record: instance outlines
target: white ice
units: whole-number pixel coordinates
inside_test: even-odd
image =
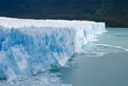
[[[62,20],[42,20],[26,19],[8,18],[4,17],[0,17],[0,74],[3,74],[3,76],[0,76],[0,78],[4,78],[9,81],[16,80],[25,79],[41,72],[43,72],[47,70],[52,67],[59,66],[64,66],[74,53],[79,53],[82,51],[83,45],[84,47],[87,43],[92,41],[97,35],[102,33],[105,32],[105,23],[101,22],[85,21],[80,21],[72,20],[74,21]]]

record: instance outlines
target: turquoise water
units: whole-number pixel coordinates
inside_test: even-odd
[[[10,83],[8,83],[4,81],[0,81],[0,86],[128,86],[128,67],[127,69],[128,63],[128,28],[107,28],[107,32],[102,35],[101,35],[95,39],[95,41],[91,43],[89,43],[85,46],[84,47],[84,52],[80,54],[76,54],[73,56],[72,57],[65,67],[61,68],[55,68],[50,70],[46,72],[33,77],[27,80],[22,81],[18,81]]]
[[[128,28],[108,28],[106,33],[98,37],[97,41],[88,44],[85,48],[85,51],[87,52],[77,55],[75,55],[68,64],[66,68],[52,70],[52,72],[59,72],[63,74],[60,76],[63,82],[63,83],[67,83],[72,85],[73,86],[128,86],[128,67],[127,69],[128,63]]]

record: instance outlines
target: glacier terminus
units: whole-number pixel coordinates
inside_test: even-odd
[[[44,20],[24,19],[10,18],[4,17],[0,17],[0,79],[3,79],[9,81],[26,79],[32,76],[45,71],[51,68],[52,67],[60,66],[60,67],[64,66],[74,53],[78,53],[82,52],[82,49],[84,45],[85,47],[87,43],[92,41],[98,34],[101,34],[106,31],[105,28],[105,23],[103,22],[86,21],[66,20]]]

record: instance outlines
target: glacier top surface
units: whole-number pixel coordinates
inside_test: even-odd
[[[0,17],[0,26],[8,28],[12,28],[12,27],[16,28],[27,27],[33,27],[31,26],[36,27],[69,27],[67,28],[71,27],[72,28],[73,27],[78,28],[82,28],[83,26],[83,28],[88,25],[91,24],[105,24],[102,22],[97,23],[93,21],[87,21],[73,20],[50,20],[48,19],[44,20],[30,19],[24,19],[12,18],[4,17]]]

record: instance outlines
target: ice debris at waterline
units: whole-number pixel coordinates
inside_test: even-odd
[[[103,33],[105,30],[105,23],[101,22],[98,23],[89,21],[82,21],[54,20],[42,20],[22,19],[0,17],[0,79],[4,79],[8,81],[18,80],[25,79],[39,73],[43,72],[52,67],[57,66],[64,66],[66,63],[74,53],[77,53],[82,51],[82,47],[85,45],[99,34]]]

